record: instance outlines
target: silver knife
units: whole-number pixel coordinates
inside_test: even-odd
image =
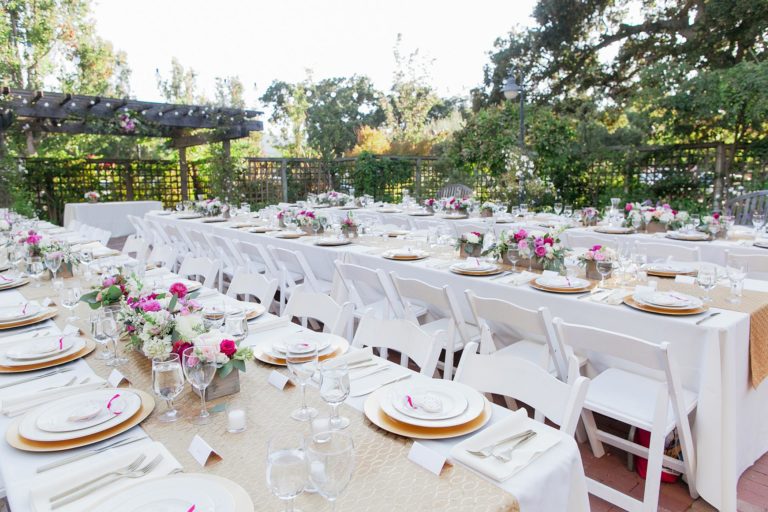
[[[0,338],[4,338],[36,331],[45,329],[49,329],[52,327],[52,324],[47,325],[39,326],[17,330],[0,334]]]
[[[711,318],[720,314],[720,312],[714,312],[696,321],[696,325],[700,325],[701,324],[705,321]]]
[[[351,397],[358,397],[362,396],[367,395],[383,387],[388,385],[411,377],[413,375],[409,372],[408,374],[400,376],[385,382],[371,386],[360,391],[355,392],[350,394]]]
[[[68,457],[64,459],[38,467],[36,470],[37,473],[41,473],[73,462],[78,461],[103,452],[110,449],[127,445],[144,439],[148,439],[148,436],[142,436],[138,437],[133,437],[114,442],[105,446]]]
[[[74,368],[62,368],[56,370],[45,373],[32,376],[12,382],[0,385],[0,389],[2,389],[44,378],[66,372],[72,371]]]
[[[390,369],[394,365],[386,364],[368,370],[360,373],[361,374],[355,374],[350,377],[351,380],[355,380],[367,377],[384,371]]]

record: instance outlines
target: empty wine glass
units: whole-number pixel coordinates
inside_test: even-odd
[[[599,288],[604,288],[605,282],[606,277],[610,274],[613,268],[613,262],[607,260],[603,260],[596,263],[596,268],[598,272],[601,276],[601,280],[599,284]]]
[[[105,311],[100,320],[100,327],[103,334],[109,338],[113,345],[113,357],[105,363],[109,366],[119,366],[126,363],[128,360],[120,355],[117,342],[120,332],[118,322],[115,313],[110,311]]]
[[[76,286],[66,287],[61,289],[59,297],[60,299],[61,305],[70,311],[70,316],[65,320],[68,322],[77,322],[79,318],[74,312],[80,300],[81,294],[80,288]]]
[[[564,208],[563,214],[567,217],[571,217],[573,214],[573,206],[571,205],[565,205]]]
[[[41,287],[40,279],[44,273],[45,269],[42,259],[39,257],[30,257],[27,261],[27,274],[35,280],[34,288],[38,288]]]
[[[561,202],[555,202],[554,205],[554,213],[558,214],[556,215],[561,215],[562,213],[563,207],[563,203]]]
[[[210,423],[210,414],[206,407],[206,389],[212,381],[217,370],[217,365],[215,361],[206,359],[202,354],[198,353],[195,347],[190,347],[185,349],[182,355],[182,365],[185,376],[192,386],[199,392],[201,399],[201,412],[191,420],[194,424],[203,425]]]
[[[705,291],[705,297],[702,299],[706,302],[711,302],[710,291],[717,285],[717,270],[714,265],[702,263],[699,268],[696,279],[697,284]]]
[[[338,411],[338,407],[349,396],[350,390],[349,370],[345,364],[340,365],[331,361],[328,363],[321,365],[320,372],[321,379],[320,384],[320,395],[331,407],[331,414],[329,420],[330,428],[337,430],[343,429],[349,426],[350,422],[348,418],[339,416]]]
[[[62,263],[63,257],[62,253],[57,251],[46,253],[44,262],[46,267],[52,272],[53,276],[53,281],[55,281],[57,272],[60,267]]]
[[[743,291],[743,282],[747,274],[747,268],[742,264],[729,261],[726,270],[728,278],[730,282],[730,295],[727,300],[731,303],[736,304],[740,304]]]
[[[751,220],[755,231],[755,237],[757,238],[759,235],[759,233],[763,226],[765,222],[765,215],[757,212],[752,214]]]
[[[517,271],[516,265],[520,257],[519,249],[516,242],[513,239],[510,243],[507,253],[507,258],[512,265],[512,272],[516,273]]]
[[[317,410],[306,405],[306,386],[308,382],[312,377],[317,368],[318,360],[318,354],[316,345],[310,341],[297,341],[289,344],[287,348],[286,359],[286,363],[290,372],[301,388],[302,399],[302,403],[301,407],[290,414],[292,418],[299,421],[308,421],[317,415]]]
[[[309,469],[309,481],[316,489],[318,493],[330,502],[332,511],[336,511],[336,502],[351,480],[354,469],[354,444],[351,436],[345,432],[334,431],[318,433],[307,439],[305,451]]]
[[[166,356],[156,357],[152,359],[152,366],[153,388],[154,393],[165,401],[167,405],[167,410],[159,416],[159,422],[172,422],[177,421],[179,417],[178,412],[173,405],[173,400],[183,391],[185,382],[180,360],[179,355],[172,353]]]
[[[267,450],[267,461],[266,478],[268,487],[274,495],[285,502],[285,512],[294,512],[294,501],[304,490],[307,485],[309,467],[307,461],[303,440],[300,435],[284,433],[269,439]]]
[[[89,316],[90,334],[97,343],[103,346],[103,350],[95,357],[100,360],[108,360],[112,359],[113,355],[108,346],[109,337],[104,334],[101,324],[101,318],[104,313],[100,310],[92,311]]]

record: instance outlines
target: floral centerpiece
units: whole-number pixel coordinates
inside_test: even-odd
[[[428,212],[430,213],[434,213],[434,209],[438,202],[437,199],[433,198],[428,198],[423,201],[423,205]]]
[[[43,257],[43,251],[42,246],[43,236],[32,229],[27,232],[22,232],[17,235],[17,242],[25,246],[30,257]]]
[[[351,196],[337,191],[331,190],[331,191],[324,193],[319,194],[317,197],[317,203],[322,205],[337,206],[342,206],[346,204],[351,200]]]
[[[484,238],[484,234],[474,231],[472,232],[463,233],[457,240],[456,247],[459,251],[459,256],[462,258],[473,257],[477,257],[481,256]]]
[[[622,224],[623,227],[638,229],[643,225],[644,219],[643,221],[642,206],[638,203],[626,203],[625,208],[625,218]]]
[[[646,227],[646,231],[650,233],[657,232],[662,232],[668,229],[676,229],[683,226],[687,221],[689,217],[688,212],[674,210],[670,205],[665,203],[659,206],[652,207],[645,207],[642,209],[643,221]]]
[[[484,202],[480,208],[480,217],[493,217],[495,212],[496,204],[489,202]]]
[[[92,203],[96,203],[98,202],[100,198],[100,194],[98,192],[94,191],[89,191],[84,194],[84,198],[87,202]]]
[[[61,260],[62,266],[60,269],[62,277],[73,277],[73,266],[80,261],[77,254],[72,251],[71,245],[57,240],[49,240],[42,243],[41,248],[42,256],[47,257],[58,256]]]
[[[545,233],[542,235],[527,232],[525,229],[521,229],[509,236],[510,244],[510,250],[516,250],[520,258],[520,262],[524,267],[526,262],[530,268],[559,271],[563,268],[566,249],[562,244],[557,233]]]
[[[698,230],[709,234],[713,237],[726,238],[726,226],[721,220],[721,214],[718,212],[714,212],[709,215],[701,217],[701,223],[698,227]]]
[[[221,214],[223,205],[221,201],[217,197],[215,198],[209,199],[197,202],[195,208],[197,212],[207,216],[217,216]]]
[[[358,225],[352,215],[350,211],[346,218],[341,221],[340,227],[342,234],[348,238],[356,238],[358,235]]]
[[[468,211],[472,204],[472,200],[466,197],[464,198],[457,198],[453,196],[441,199],[441,203],[443,210],[449,213],[453,212],[457,214],[467,215]]]
[[[586,207],[582,209],[581,216],[581,221],[584,226],[595,226],[600,219],[599,211],[596,208],[592,207]]]
[[[613,262],[616,258],[616,254],[614,250],[606,246],[600,245],[595,245],[579,256],[578,259],[581,265],[585,267],[587,279],[601,280],[602,278],[601,274],[597,271],[597,263],[603,261]],[[609,274],[605,277],[610,277],[610,272]]]
[[[91,309],[97,309],[110,306],[119,305],[122,299],[129,295],[127,278],[121,274],[105,277],[100,284],[95,287],[92,291],[82,295],[80,301],[87,303]]]

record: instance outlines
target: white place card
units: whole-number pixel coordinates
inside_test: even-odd
[[[222,460],[222,457],[199,435],[195,435],[188,449],[189,452],[196,461],[202,466],[206,466],[209,462],[212,463]]]
[[[439,476],[446,462],[446,456],[418,442],[414,442],[408,454],[408,459],[432,473]]]
[[[694,276],[682,275],[678,275],[676,276],[675,277],[675,282],[677,283],[693,285],[696,284],[695,278]]]
[[[130,386],[130,382],[118,369],[113,369],[108,378],[107,381],[109,385],[116,388],[122,385]]]
[[[268,383],[280,390],[283,390],[290,381],[289,377],[275,370],[273,370],[268,377]]]

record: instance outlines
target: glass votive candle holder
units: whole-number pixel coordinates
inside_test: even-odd
[[[226,410],[227,418],[227,431],[231,433],[239,433],[245,431],[247,427],[246,412],[245,407],[237,401],[234,401],[227,404]]]

